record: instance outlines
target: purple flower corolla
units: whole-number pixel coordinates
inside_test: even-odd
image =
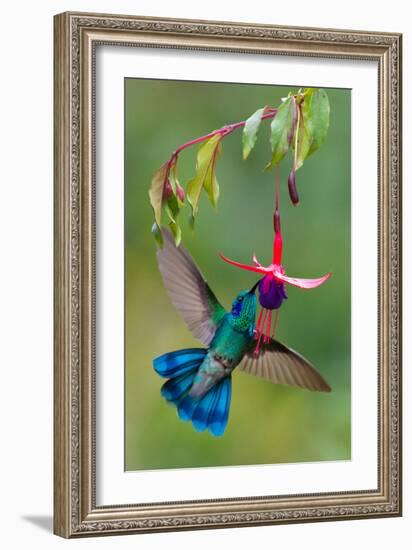
[[[259,283],[259,301],[261,306],[266,309],[270,310],[277,309],[281,306],[284,299],[287,299],[287,296],[284,283],[278,282],[275,278],[270,275],[267,275],[261,279]]]

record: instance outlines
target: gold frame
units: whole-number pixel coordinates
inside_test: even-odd
[[[261,525],[281,523],[396,516],[401,515],[401,40],[401,34],[341,30],[285,27],[226,22],[183,20],[81,13],[63,13],[55,17],[54,37],[55,69],[55,184],[55,263],[54,472],[54,532],[62,537]],[[96,506],[94,427],[95,423],[94,320],[95,305],[94,282],[95,273],[94,170],[94,66],[95,47],[99,44],[163,47],[276,55],[280,54],[374,60],[378,63],[378,171],[379,191],[378,276],[379,280],[378,303],[378,490],[304,495],[263,497],[114,506]]]

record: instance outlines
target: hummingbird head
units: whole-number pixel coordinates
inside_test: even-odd
[[[238,330],[243,331],[249,330],[254,327],[256,311],[256,301],[255,290],[258,285],[255,285],[250,291],[246,290],[239,293],[233,302],[230,317],[232,326]]]

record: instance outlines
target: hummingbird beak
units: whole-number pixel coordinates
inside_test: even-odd
[[[250,294],[253,294],[255,291],[260,281],[260,278],[253,286],[249,291]]]

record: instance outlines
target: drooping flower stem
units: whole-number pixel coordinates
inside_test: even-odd
[[[254,353],[259,354],[260,345],[262,341],[266,344],[270,342],[270,338],[274,338],[275,333],[278,321],[280,302],[275,309],[274,321],[272,324],[273,316],[273,309],[269,309],[263,305],[258,318],[255,337],[257,341]],[[273,218],[274,237],[273,246],[273,263],[281,266],[282,254],[282,241],[280,217],[279,206],[279,164],[277,162],[275,168],[275,208]],[[286,293],[281,295],[286,298]],[[255,264],[257,264],[257,260],[255,260]]]
[[[275,181],[275,201],[274,224],[274,231],[275,233],[273,247],[273,255],[274,263],[281,264],[282,252],[282,245],[281,226],[280,222],[279,201],[279,167],[276,163],[275,172],[276,170]]]

